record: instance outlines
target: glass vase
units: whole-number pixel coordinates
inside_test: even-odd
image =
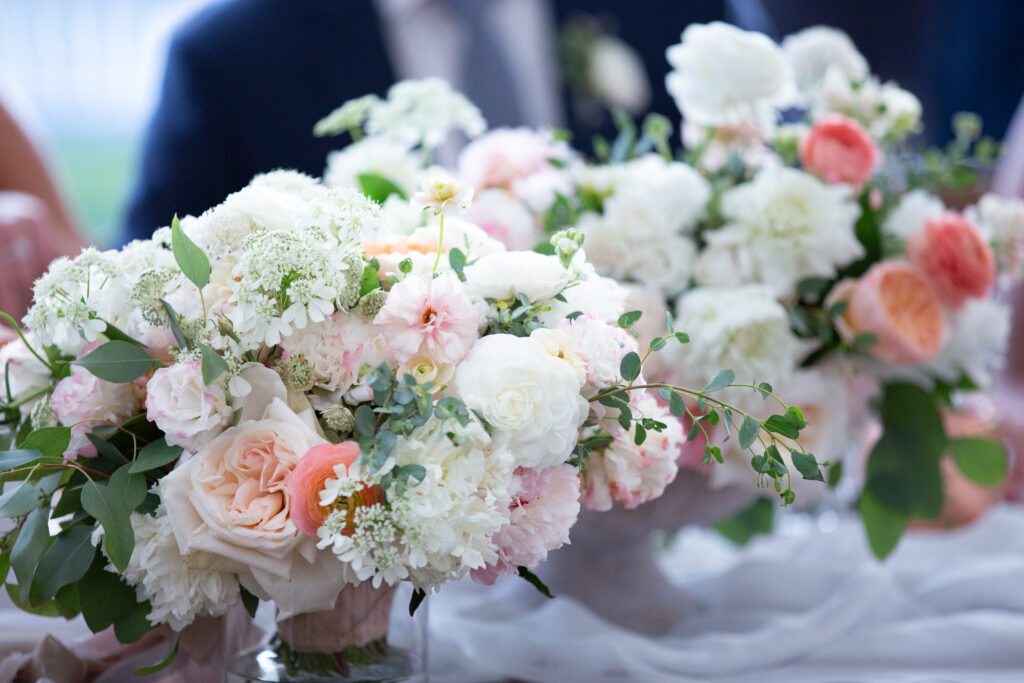
[[[412,617],[407,610],[413,589],[407,584],[391,587],[384,585],[375,589],[369,582],[345,587],[340,593],[333,609],[280,619],[262,610],[257,612],[255,620],[264,633],[256,647],[237,647],[235,656],[227,660],[224,683],[378,683],[405,681],[418,682],[427,681],[427,606],[425,601]],[[233,639],[230,632],[227,636],[229,647]]]

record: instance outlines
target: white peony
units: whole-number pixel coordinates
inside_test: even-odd
[[[770,38],[759,33],[746,31],[721,22],[707,24],[692,24],[682,33],[682,42],[667,49],[666,56],[673,69],[666,77],[666,86],[686,120],[707,126],[736,125],[743,123],[769,124],[774,120],[775,108],[789,103],[793,93],[792,71],[781,50]]]
[[[886,218],[882,227],[885,234],[905,242],[924,227],[926,220],[941,215],[945,210],[944,204],[938,197],[920,189],[914,189],[903,195],[897,205]]]
[[[200,361],[196,360],[176,364],[156,370],[147,384],[146,408],[148,421],[155,423],[164,434],[168,444],[181,446],[191,452],[217,435],[232,421],[233,412],[228,403],[222,383],[215,382],[208,387],[204,381]]]
[[[772,382],[787,375],[795,365],[798,343],[790,328],[786,311],[775,299],[771,290],[763,285],[746,285],[734,288],[697,288],[682,295],[676,303],[676,329],[688,333],[690,340],[687,344],[669,347],[676,356],[680,374],[688,383],[706,383],[722,369],[732,369],[739,383]]]
[[[561,265],[557,257],[530,252],[498,252],[484,256],[465,269],[465,290],[471,296],[501,300],[506,300],[523,293],[533,302],[550,299],[565,289],[571,278],[571,273]]]
[[[819,90],[830,67],[838,69],[849,81],[860,81],[869,75],[869,65],[847,34],[838,29],[825,26],[812,26],[788,36],[782,41],[782,49],[793,70],[797,86],[802,94],[813,94]]]
[[[570,321],[563,321],[560,325],[575,341],[579,353],[585,364],[585,382],[595,389],[602,389],[613,385],[621,381],[620,366],[622,359],[628,352],[638,350],[636,341],[626,330],[613,326],[590,313],[585,313]]]
[[[179,632],[200,616],[219,616],[224,614],[238,601],[239,585],[231,564],[214,555],[203,552],[195,552],[185,555],[181,554],[165,508],[161,505],[153,516],[132,513],[130,519],[135,538],[135,545],[128,564],[122,575],[127,583],[135,587],[139,602],[148,600],[153,608],[146,617],[154,625],[164,623]]]
[[[846,186],[825,184],[808,174],[794,169],[764,169],[750,182],[736,186],[722,194],[721,211],[727,222],[720,229],[706,233],[707,249],[697,267],[697,279],[705,285],[730,286],[749,283],[764,283],[779,297],[791,296],[800,280],[809,276],[834,277],[838,269],[862,256],[863,248],[855,236],[855,224],[861,212]]]
[[[565,462],[577,442],[577,430],[588,414],[588,403],[581,395],[575,373],[568,363],[549,355],[542,345],[531,339],[502,334],[481,338],[458,368],[455,379],[456,392],[469,408],[478,412],[494,429],[495,443],[506,446],[516,455],[516,466],[540,469]]]

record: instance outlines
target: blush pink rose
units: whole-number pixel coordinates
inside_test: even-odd
[[[98,454],[95,446],[87,437],[96,427],[120,424],[140,410],[139,389],[136,384],[117,384],[101,380],[81,366],[71,366],[69,376],[60,380],[55,387],[52,396],[52,409],[60,424],[71,428],[71,440],[63,455],[68,459],[79,457],[94,457]],[[86,355],[100,345],[92,342],[84,347],[79,357]]]
[[[291,497],[285,480],[311,448],[327,443],[316,431],[310,410],[302,416],[296,414],[280,399],[275,398],[261,419],[243,422],[224,431],[161,480],[161,496],[182,552],[204,551],[238,563],[251,571],[256,582],[261,585],[261,575],[289,579],[298,553],[310,564],[316,558],[315,545],[299,532],[291,517]]]
[[[848,307],[839,319],[840,332],[849,339],[860,333],[870,333],[876,337],[876,342],[868,350],[883,361],[898,364],[918,364],[934,359],[940,352],[947,336],[947,323],[940,300],[924,273],[914,266],[904,262],[880,262],[871,267],[859,281],[846,281],[839,283],[830,297],[830,303],[846,300]]]
[[[360,449],[356,442],[348,441],[337,444],[324,444],[316,446],[303,456],[298,465],[288,476],[285,483],[291,498],[291,519],[300,530],[313,537],[317,538],[317,531],[332,508],[320,505],[320,494],[327,480],[338,476],[335,472],[335,468],[340,465],[347,469],[351,467],[359,455]]]
[[[156,370],[147,385],[146,407],[148,420],[155,423],[164,433],[168,444],[181,446],[191,452],[217,435],[232,421],[233,413],[222,385],[217,383],[207,386],[203,378],[199,359],[175,364]]]
[[[962,214],[946,213],[928,220],[923,228],[911,238],[907,246],[909,260],[927,274],[944,305],[953,310],[961,309],[969,298],[982,298],[988,293],[995,281],[996,267],[993,251],[977,229]]]
[[[858,186],[869,180],[881,159],[881,153],[869,134],[858,122],[840,114],[831,114],[820,119],[812,128],[800,147],[800,158],[805,168],[829,183],[847,183]]]
[[[402,364],[417,354],[441,364],[454,365],[464,358],[476,339],[480,316],[460,282],[453,274],[448,273],[435,278],[410,276],[392,287],[384,305],[373,322],[380,329],[398,362]]]

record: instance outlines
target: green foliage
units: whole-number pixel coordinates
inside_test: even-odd
[[[383,204],[386,199],[393,194],[398,196],[401,199],[407,199],[406,195],[398,186],[388,179],[376,174],[359,174],[357,177],[360,189],[368,198],[379,204]]]
[[[147,489],[144,475],[130,472],[130,465],[117,469],[106,483],[90,481],[83,488],[81,496],[82,507],[89,514],[103,527],[105,535],[104,546],[111,561],[121,572],[125,570],[134,547],[134,535],[130,520],[130,513],[145,500]]]
[[[207,344],[200,343],[198,346],[201,351],[201,370],[204,383],[208,386],[212,385],[218,378],[229,370],[229,366],[223,357]]]
[[[750,415],[745,415],[739,430],[739,444],[741,448],[746,449],[753,445],[760,433],[761,426],[760,422]]]
[[[254,595],[242,586],[240,586],[240,596],[244,607],[251,617],[255,617],[256,612],[259,604],[259,599]]]
[[[37,566],[40,559],[49,546],[50,538],[47,526],[49,508],[37,508],[31,511],[22,525],[11,551],[10,564],[18,583],[17,602],[22,605],[28,601],[29,593]]]
[[[168,322],[179,348],[186,349],[188,345],[181,329],[178,315],[171,305],[165,300],[161,299],[161,303],[168,317]]]
[[[2,455],[9,457],[0,457],[0,468],[5,469],[12,468],[31,461],[39,457],[50,458],[61,458],[64,452],[69,447],[71,431],[69,427],[52,427],[32,431],[21,444],[22,451],[10,451]],[[29,457],[33,450],[39,453],[34,459]],[[23,451],[27,453],[21,455]]]
[[[734,543],[741,546],[747,544],[755,535],[771,533],[773,527],[775,506],[767,498],[757,498],[752,504],[740,512],[715,524],[714,528],[722,535]]]
[[[180,632],[174,632],[170,649],[163,659],[152,665],[140,668],[134,671],[135,676],[144,676],[152,674],[162,670],[171,664],[177,655],[180,636]]]
[[[862,492],[858,504],[858,508],[864,524],[870,547],[878,559],[884,559],[894,550],[909,521],[909,517],[904,513],[878,500],[868,489]]]
[[[82,358],[71,363],[85,368],[98,378],[113,383],[126,383],[131,382],[146,373],[153,366],[153,361],[142,348],[135,344],[118,340],[108,342],[97,348]]]
[[[639,376],[641,369],[641,360],[639,356],[636,352],[631,351],[624,355],[620,363],[620,375],[628,382],[632,382]]]
[[[184,276],[202,290],[209,282],[211,269],[207,254],[184,233],[176,214],[171,223],[172,237],[172,250],[176,261]]]
[[[701,393],[707,393],[720,390],[730,385],[734,380],[735,376],[733,371],[728,369],[719,371],[715,376],[704,388]]]
[[[183,450],[181,446],[170,446],[163,437],[148,444],[139,450],[137,457],[128,468],[128,473],[135,474],[159,468],[176,461],[180,456]]]
[[[464,280],[464,272],[463,272],[467,262],[464,252],[457,248],[452,248],[449,252],[449,265],[459,278],[460,280]]]
[[[30,592],[31,602],[38,603],[47,601],[54,597],[60,589],[81,579],[89,569],[96,551],[91,542],[91,528],[81,525],[77,525],[69,528],[57,536],[38,562]]]
[[[986,438],[952,438],[949,443],[952,456],[960,470],[968,479],[985,486],[996,486],[1004,482],[1007,472],[1007,453],[1005,447],[1000,443]]]
[[[544,582],[525,566],[519,566],[517,569],[518,576],[524,579],[532,585],[544,596],[548,598],[552,598],[554,597],[547,586],[543,583]]]

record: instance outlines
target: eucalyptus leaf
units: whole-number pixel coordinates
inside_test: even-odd
[[[884,559],[894,550],[908,523],[909,519],[905,514],[881,502],[869,491],[864,491],[858,502],[858,506],[868,539],[872,551],[878,559]]]
[[[229,367],[225,359],[211,347],[202,343],[198,345],[201,351],[202,356],[201,363],[201,370],[204,383],[208,386],[212,385],[220,376],[228,371]]]
[[[27,603],[34,574],[41,557],[48,547],[50,540],[47,523],[49,508],[38,508],[30,512],[19,532],[11,551],[11,565],[18,583],[18,603],[22,605]]]
[[[126,568],[134,546],[134,535],[130,520],[130,514],[146,497],[146,481],[143,475],[129,472],[130,465],[116,470],[105,485],[92,480],[83,487],[81,497],[83,508],[103,526],[105,535],[104,546],[112,563],[122,572]]]
[[[146,373],[153,366],[153,361],[142,348],[132,343],[119,340],[115,340],[106,343],[92,351],[84,357],[72,363],[88,370],[99,379],[114,383],[129,383]]]
[[[185,277],[201,289],[209,283],[211,269],[208,257],[203,250],[190,239],[181,228],[178,217],[174,216],[171,226],[172,234],[172,248],[175,259]]]
[[[761,426],[759,421],[750,415],[745,415],[739,431],[739,444],[741,448],[746,449],[750,447],[756,440],[760,432]]]
[[[631,351],[622,358],[620,365],[620,372],[622,377],[627,381],[631,382],[639,376],[641,369],[641,360],[639,356],[636,352]]]
[[[733,381],[735,377],[734,372],[729,369],[724,369],[717,373],[713,379],[706,385],[702,391],[702,393],[706,393],[720,390],[730,385]]]
[[[54,597],[61,588],[82,578],[90,567],[96,550],[91,541],[91,528],[78,524],[61,533],[42,556],[36,568],[31,594],[33,602],[46,601]]]
[[[173,462],[179,458],[183,450],[181,446],[172,446],[167,444],[163,437],[148,444],[140,450],[136,459],[128,468],[128,473],[135,474],[158,468]]]
[[[1005,479],[1007,472],[1007,453],[1005,447],[1000,443],[989,439],[973,437],[952,439],[949,445],[954,459],[958,467],[965,477],[984,486],[995,486],[1001,484]]]
[[[22,449],[39,451],[41,456],[51,458],[61,458],[69,445],[71,431],[69,427],[50,427],[32,431],[20,445]]]

